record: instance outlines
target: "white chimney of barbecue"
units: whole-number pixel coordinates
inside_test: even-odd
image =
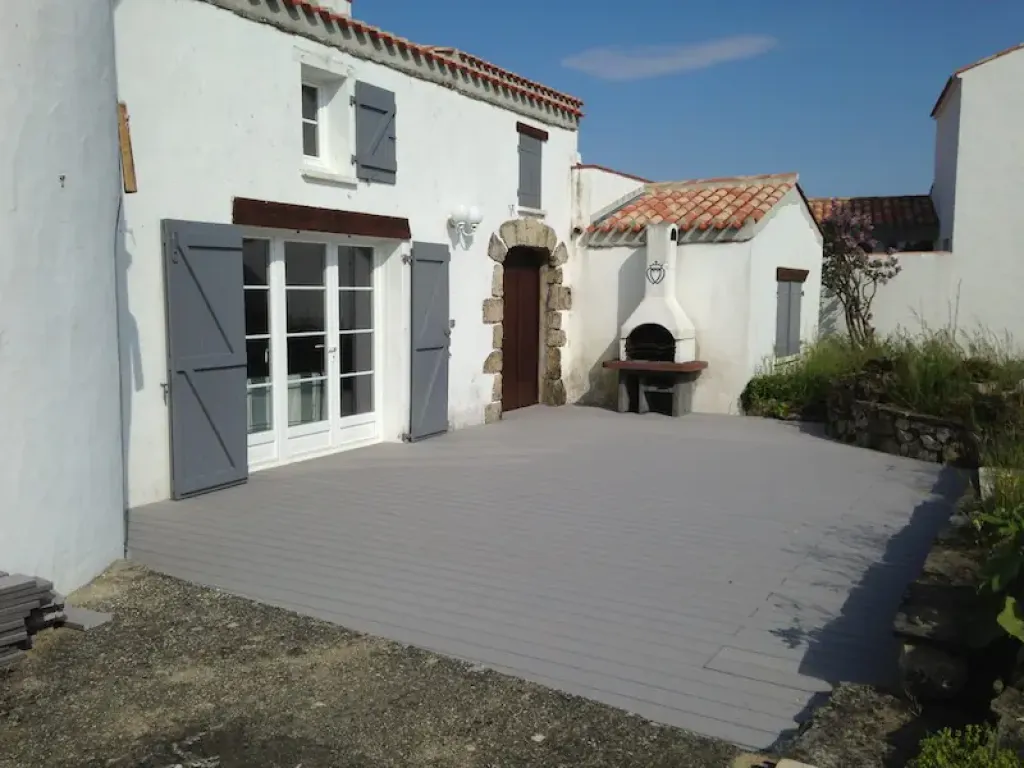
[[[678,302],[677,295],[678,227],[673,224],[649,224],[646,228],[646,262],[644,276],[645,294],[640,304],[623,325],[620,331],[620,359],[626,359],[626,339],[640,325],[650,324],[660,325],[670,332],[675,340],[675,362],[688,362],[696,360],[695,328]]]

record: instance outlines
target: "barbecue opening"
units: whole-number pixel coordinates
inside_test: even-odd
[[[625,347],[626,360],[672,362],[675,358],[675,340],[673,334],[664,327],[657,324],[647,323],[639,326],[630,333],[626,340]]]

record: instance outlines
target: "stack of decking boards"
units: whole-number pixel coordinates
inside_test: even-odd
[[[33,635],[43,629],[61,623],[64,618],[64,598],[53,591],[52,583],[43,579],[0,571],[0,669],[6,668],[20,660],[31,646]]]

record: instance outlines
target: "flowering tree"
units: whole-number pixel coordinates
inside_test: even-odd
[[[869,219],[852,211],[846,206],[839,206],[820,223],[824,239],[823,254],[822,284],[827,293],[836,299],[842,307],[847,329],[853,342],[860,345],[868,343],[874,336],[871,307],[879,286],[883,285],[899,274],[901,267],[891,251],[881,254],[875,252],[879,245],[873,236],[872,226]]]

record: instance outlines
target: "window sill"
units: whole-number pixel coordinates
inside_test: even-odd
[[[340,186],[357,187],[360,181],[355,177],[341,174],[327,169],[318,167],[309,164],[305,164],[300,167],[300,172],[303,178],[309,181],[324,182]]]
[[[521,216],[529,216],[537,218],[544,218],[547,214],[546,210],[520,206],[516,206],[516,213]]]
[[[780,368],[784,369],[798,362],[801,358],[801,353],[797,353],[780,357],[778,356],[773,359],[773,367],[777,369]]]

